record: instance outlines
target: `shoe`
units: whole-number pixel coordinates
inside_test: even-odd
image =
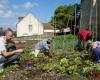
[[[19,61],[15,60],[17,61],[11,62],[14,64],[19,64]]]
[[[17,60],[14,60],[8,63],[13,64],[20,64],[20,63],[19,59],[15,59]]]

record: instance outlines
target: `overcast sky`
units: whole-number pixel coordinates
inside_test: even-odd
[[[2,26],[6,28],[6,27],[10,27],[11,28],[16,29],[16,25],[18,21],[18,17],[20,16],[24,16],[31,12],[31,13],[43,23],[45,23],[49,21],[50,21],[51,17],[52,15],[53,17],[54,11],[58,6],[63,5],[68,5],[76,3],[78,3],[81,1],[79,0],[0,0],[0,27]]]

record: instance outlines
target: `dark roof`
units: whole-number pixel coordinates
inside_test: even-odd
[[[53,29],[53,26],[49,23],[43,23],[44,30],[45,29]]]

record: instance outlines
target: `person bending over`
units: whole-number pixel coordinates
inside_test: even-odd
[[[95,55],[95,60],[96,62],[100,62],[100,41],[96,41],[94,42],[91,43],[92,50],[91,48],[93,55]]]
[[[82,42],[82,46],[84,50],[86,50],[87,42],[88,40],[92,40],[93,36],[93,32],[89,30],[79,30],[78,35],[77,33],[78,39],[77,48],[80,49],[81,48],[81,44]]]
[[[45,39],[39,42],[35,45],[35,53],[34,51],[32,52],[35,56],[36,58],[39,53],[43,53],[49,57],[53,57],[52,56],[50,52],[50,48],[51,40],[49,39]]]

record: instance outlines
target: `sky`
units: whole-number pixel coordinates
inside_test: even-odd
[[[40,22],[45,23],[49,22],[51,18],[51,16],[53,16],[55,10],[58,6],[63,5],[68,5],[76,3],[78,3],[81,1],[79,0],[0,0],[0,27],[8,28],[9,27],[13,29],[14,30],[16,30],[16,25],[18,22],[18,17],[20,16],[24,16],[28,14],[28,13],[32,13]]]

